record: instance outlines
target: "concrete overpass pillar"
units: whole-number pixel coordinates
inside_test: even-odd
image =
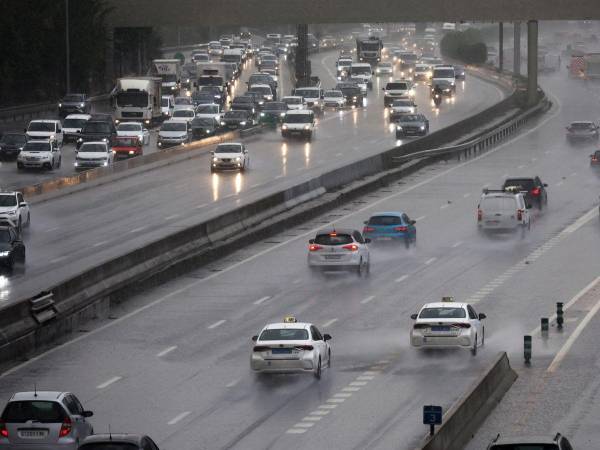
[[[114,52],[115,48],[114,37],[114,29],[109,26],[107,30],[106,37],[107,37],[105,59],[105,70],[103,82],[106,93],[114,87],[115,71],[115,56]]]
[[[514,57],[513,66],[513,71],[515,75],[521,75],[521,46],[520,42],[521,34],[521,26],[520,22],[514,22],[514,46],[513,59]]]
[[[310,78],[311,73],[308,55],[308,24],[299,24],[297,29],[298,39],[298,45],[296,49],[295,62],[295,70],[297,86],[307,86]]]
[[[528,104],[532,105],[536,103],[537,97],[538,73],[538,20],[529,20],[527,24],[528,26],[528,52],[527,50],[528,63],[527,67],[528,73]]]
[[[499,63],[498,68],[500,72],[502,72],[504,67],[504,49],[503,47],[504,41],[503,22],[499,22],[499,49],[498,53]]]

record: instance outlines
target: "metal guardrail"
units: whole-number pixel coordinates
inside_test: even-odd
[[[470,141],[453,146],[444,147],[420,151],[404,155],[392,157],[392,161],[396,163],[403,163],[422,158],[450,156],[456,156],[460,162],[461,155],[466,158],[471,155],[475,154],[495,145],[507,137],[515,133],[520,127],[526,123],[529,118],[541,110],[549,107],[550,103],[542,92],[543,97],[537,105],[522,113],[518,116],[495,129],[487,132]]]

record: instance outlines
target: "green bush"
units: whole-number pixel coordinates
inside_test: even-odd
[[[481,34],[477,29],[470,28],[464,31],[455,31],[447,33],[441,40],[440,47],[442,55],[451,58],[456,59],[468,64],[483,63],[487,60],[487,48],[483,41]]]

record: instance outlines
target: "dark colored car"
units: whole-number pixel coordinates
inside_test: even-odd
[[[569,440],[558,432],[554,437],[555,438],[542,436],[540,437],[531,436],[517,437],[501,437],[499,435],[487,446],[488,450],[574,450]]]
[[[5,133],[0,139],[0,160],[2,161],[15,160],[27,141],[25,134],[21,133]]]
[[[221,121],[221,125],[226,128],[231,129],[244,129],[253,126],[253,117],[251,112],[246,110],[232,110],[225,113]]]
[[[259,123],[273,125],[273,126],[277,124],[282,122],[288,109],[287,103],[281,102],[276,102],[266,102],[263,107],[260,113],[259,118]]]
[[[209,103],[216,103],[224,106],[227,96],[226,91],[217,86],[201,86],[199,93],[208,93],[213,95],[213,100]]]
[[[255,84],[269,84],[271,87],[274,93],[276,93],[278,84],[269,74],[261,73],[255,73],[250,76],[246,85],[251,86]]]
[[[192,139],[199,139],[215,135],[218,131],[221,125],[215,118],[211,117],[196,117],[191,121],[192,135]]]
[[[362,107],[364,104],[363,95],[359,86],[354,83],[344,82],[342,83],[338,83],[335,88],[336,90],[340,90],[346,99],[346,105],[349,106]]]
[[[526,191],[524,197],[527,205],[531,205],[541,209],[547,205],[548,200],[546,188],[548,184],[542,183],[540,177],[536,176],[533,177],[507,178],[503,185],[503,190],[514,189],[518,191]]]
[[[567,133],[566,138],[571,141],[575,140],[599,139],[599,127],[594,122],[588,121],[577,121],[572,123],[566,127]]]
[[[416,136],[423,136],[429,133],[429,120],[422,114],[404,114],[396,119],[396,139],[399,139],[403,137]]]
[[[80,93],[71,93],[66,95],[58,102],[58,111],[60,116],[64,117],[69,114],[78,113],[87,113],[91,110],[91,106],[88,98],[86,94]]]
[[[248,95],[242,96],[236,96],[231,103],[231,110],[246,111],[250,112],[252,114],[256,113],[257,107],[257,103],[254,96]]]
[[[590,164],[593,166],[600,166],[600,150],[596,150],[593,154],[590,155]],[[0,147],[0,151],[1,153],[1,149]]]
[[[196,91],[192,93],[191,98],[193,105],[196,106],[202,104],[207,104],[214,103],[215,101],[215,97],[213,93],[204,91]]]
[[[0,264],[11,270],[13,269],[16,262],[20,262],[24,263],[26,252],[24,243],[15,228],[7,226],[0,226]]]
[[[114,124],[114,119],[112,115],[107,113],[95,113],[93,114],[92,114],[89,120],[92,121],[99,122],[103,122],[110,123]]]
[[[455,74],[455,78],[458,80],[465,80],[466,76],[465,69],[464,67],[459,65],[455,65],[454,68]]]
[[[78,450],[159,450],[159,448],[155,442],[147,435],[119,434],[112,433],[110,434],[96,434],[86,437],[80,445],[79,444]]]
[[[112,146],[117,135],[116,128],[112,122],[100,121],[96,121],[91,119],[85,123],[80,134],[80,136],[77,140],[77,148],[78,150],[83,142],[100,141],[108,142]]]

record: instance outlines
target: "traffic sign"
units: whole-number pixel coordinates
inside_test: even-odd
[[[442,425],[442,406],[427,405],[423,407],[423,424],[428,425]]]

